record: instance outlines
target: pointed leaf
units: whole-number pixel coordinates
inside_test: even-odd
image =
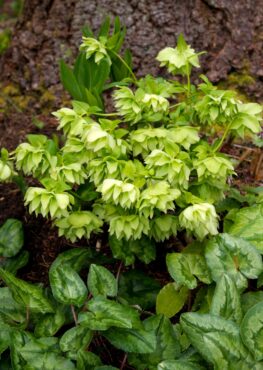
[[[244,360],[249,357],[249,355],[242,342],[239,333],[239,327],[233,322],[214,315],[207,314],[185,313],[181,315],[180,322],[183,328],[183,329],[194,348],[202,355],[205,360],[214,365],[215,369],[229,369],[228,365],[231,364],[236,363],[240,360]]]
[[[220,279],[223,274],[226,273],[235,281],[238,289],[244,289],[247,285],[247,279],[256,279],[263,270],[262,259],[258,251],[248,242],[243,239],[231,236],[228,234],[221,234],[212,238],[206,245],[205,257],[213,279],[216,283]]]
[[[27,307],[34,312],[47,313],[51,313],[55,311],[50,301],[45,297],[43,289],[38,286],[33,285],[15,277],[10,273],[0,268],[0,276],[7,285],[11,291],[15,300],[19,303]]]
[[[66,320],[65,315],[63,311],[58,310],[53,314],[47,314],[42,317],[38,320],[36,325],[35,328],[34,333],[36,337],[43,337],[54,336],[58,331],[64,324]]]
[[[262,321],[263,315],[263,301],[258,303],[248,310],[241,324],[241,334],[243,342],[254,356],[257,362],[263,360],[263,319]]]
[[[188,297],[189,291],[187,287],[180,287],[175,283],[169,283],[163,287],[160,291],[157,297],[156,304],[156,310],[157,314],[164,314],[166,317],[171,318],[180,311],[183,307]]]
[[[210,314],[217,315],[223,317],[228,320],[233,320],[239,324],[241,321],[243,316],[241,306],[240,298],[240,294],[237,289],[236,285],[232,278],[225,273],[218,282],[215,290],[211,306]]]
[[[103,335],[113,346],[126,352],[145,353],[151,353],[155,351],[156,345],[156,338],[154,332],[148,332],[144,329],[129,329],[113,328],[103,333]]]
[[[23,226],[21,222],[21,221],[14,219],[9,219],[1,226],[0,231],[0,256],[7,257],[13,257],[19,252],[23,245],[24,241]]]
[[[88,276],[88,287],[93,296],[102,295],[106,297],[107,296],[113,297],[117,295],[117,281],[112,273],[104,267],[99,265],[91,264]]]
[[[87,297],[88,291],[85,284],[78,274],[67,264],[63,264],[54,268],[50,269],[49,275],[50,283],[53,295],[56,300],[61,303],[70,305],[74,305],[79,307],[84,304]]]
[[[80,325],[84,326],[92,330],[106,330],[111,327],[130,328],[140,326],[139,314],[136,310],[128,306],[121,305],[121,304],[107,299],[101,296],[97,296],[88,302],[87,307],[90,312],[81,312],[79,315],[79,320]]]

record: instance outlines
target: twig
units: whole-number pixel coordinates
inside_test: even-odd
[[[125,354],[120,367],[120,370],[123,370],[125,366],[127,359],[127,354]]]
[[[72,313],[72,314],[75,324],[75,326],[78,326],[78,322],[77,317],[74,306],[72,304],[70,305]]]
[[[117,285],[118,283],[120,274],[123,266],[123,263],[122,260],[118,268],[118,270],[116,275]]]

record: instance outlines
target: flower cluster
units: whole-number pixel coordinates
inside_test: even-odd
[[[195,204],[186,208],[183,212],[180,213],[179,218],[179,223],[181,227],[193,233],[198,239],[202,240],[205,236],[209,235],[216,235],[218,232],[218,217],[215,210],[214,206],[208,203],[201,203],[199,204]]]

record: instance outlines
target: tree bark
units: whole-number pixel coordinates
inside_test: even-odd
[[[60,95],[61,87],[59,80],[58,65],[59,59],[73,60],[81,38],[81,28],[87,23],[96,31],[105,15],[118,16],[127,27],[127,34],[126,45],[132,50],[135,70],[141,75],[150,74],[164,73],[159,67],[155,57],[160,49],[166,46],[174,46],[178,35],[183,32],[187,41],[198,51],[206,50],[207,54],[201,57],[203,67],[198,73],[206,73],[213,82],[218,82],[227,79],[229,74],[235,76],[238,85],[243,75],[244,83],[243,90],[257,100],[263,100],[263,68],[262,61],[263,39],[263,13],[262,0],[241,0],[237,1],[223,0],[121,0],[26,0],[23,15],[15,27],[11,49],[0,59],[0,72],[3,79],[19,84],[23,92],[48,88]],[[249,78],[244,78],[248,75],[255,79]]]

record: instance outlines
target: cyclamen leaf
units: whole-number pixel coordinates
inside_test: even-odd
[[[36,325],[35,328],[34,333],[36,337],[49,337],[54,336],[57,332],[64,324],[66,320],[65,315],[62,311],[58,310],[53,314],[47,314],[42,317],[38,320]]]
[[[10,335],[13,329],[8,325],[2,322],[0,322],[0,355],[10,346],[10,342],[11,340]]]
[[[84,326],[92,330],[106,330],[113,326],[114,327],[126,328],[139,327],[141,326],[138,312],[134,309],[128,306],[121,305],[121,304],[114,301],[109,300],[101,296],[97,296],[88,302],[87,307],[90,312],[81,312],[79,315],[78,320],[81,326]]]
[[[144,329],[129,329],[113,328],[103,333],[103,335],[113,346],[126,352],[141,353],[151,353],[155,351],[156,345],[156,337],[154,332],[149,332]]]
[[[78,306],[79,307],[84,304],[85,300],[86,300],[88,291],[83,281],[77,273],[68,264],[64,264],[55,268],[51,268],[49,272],[49,278],[52,291],[54,298],[59,302],[65,304]]]
[[[261,291],[253,292],[251,291],[246,293],[241,296],[241,304],[244,314],[251,308],[255,305],[260,302],[263,302],[263,291]]]
[[[220,317],[208,314],[185,313],[181,315],[180,322],[183,328],[183,329],[194,348],[202,355],[205,360],[214,365],[215,369],[219,370],[223,369],[227,370],[233,369],[230,364],[235,364],[239,361],[252,361],[248,353],[241,340],[238,326],[233,322]]]
[[[246,207],[239,210],[233,210],[229,212],[225,219],[225,223],[224,227],[227,232],[232,235],[244,238],[256,247],[259,252],[263,254],[263,237],[262,233],[263,227],[263,204],[258,204],[250,207]]]
[[[160,363],[159,364],[157,370],[204,370],[206,369],[202,366],[192,362],[183,360],[167,360]]]
[[[162,315],[156,315],[147,319],[143,322],[145,329],[149,332],[153,331],[156,337],[157,343],[154,353],[148,354],[130,354],[128,359],[130,364],[134,366],[134,368],[143,369],[147,368],[152,369],[156,369],[158,363],[163,360],[170,359],[174,359],[178,357],[180,353],[180,346],[177,335],[169,319]]]
[[[131,270],[121,274],[120,277],[119,282],[118,297],[126,300],[129,304],[134,305],[138,305],[144,309],[148,309],[154,307],[155,305],[157,295],[161,287],[159,282],[139,270]]]
[[[191,244],[180,253],[173,253],[167,254],[166,261],[168,270],[171,276],[176,282],[176,283],[186,285],[190,289],[194,289],[197,285],[197,281],[196,277],[203,282],[207,284],[211,283],[210,273],[207,267],[205,259],[203,255],[203,247],[197,242]]]
[[[23,227],[21,221],[14,219],[9,219],[1,226],[0,231],[0,255],[4,257],[13,257],[19,252],[23,245],[24,241]]]
[[[10,320],[11,322],[15,321],[21,323],[25,321],[26,319],[26,310],[24,306],[17,303],[14,299],[10,289],[7,287],[2,287],[4,288],[0,288],[0,315],[4,315],[5,319]]]
[[[95,366],[100,365],[102,364],[100,358],[95,354],[91,352],[83,350],[79,350],[77,353],[77,369],[79,370],[94,369]]]
[[[18,303],[23,305],[29,309],[33,312],[46,313],[51,313],[55,311],[50,301],[45,296],[42,288],[26,282],[22,280],[17,278],[10,273],[0,268],[0,276],[3,280],[8,286],[11,291],[14,298]]]
[[[189,291],[187,287],[181,287],[174,283],[169,283],[163,287],[160,291],[157,297],[156,304],[156,312],[159,314],[164,314],[166,317],[171,318],[182,309],[188,297]]]
[[[263,360],[263,323],[262,319],[263,315],[263,301],[258,303],[248,310],[241,324],[241,336],[244,343],[253,355],[256,361],[259,361]]]
[[[76,271],[80,271],[82,267],[88,267],[93,257],[93,252],[89,249],[79,248],[75,248],[64,252],[60,254],[59,255],[53,263],[51,267],[51,270],[56,268],[57,267],[62,265],[67,264],[74,270]]]
[[[238,289],[244,289],[247,285],[247,279],[255,279],[259,276],[263,269],[262,259],[258,251],[248,242],[243,239],[231,236],[228,234],[220,234],[207,242],[206,246],[205,257],[213,279],[216,283],[221,278],[222,274],[227,273],[235,282]]]
[[[17,271],[18,270],[23,267],[28,263],[29,257],[29,252],[24,250],[22,250],[19,254],[14,257],[4,259],[1,261],[0,262],[0,266],[5,270],[15,275]]]
[[[17,331],[12,334],[11,353],[12,364],[15,370],[56,370],[60,369],[67,370],[76,370],[75,365],[69,360],[63,357],[58,350],[57,345],[57,338],[47,337],[36,339],[30,333]]]
[[[117,295],[117,281],[112,273],[104,267],[93,264],[91,264],[88,276],[88,286],[89,290],[92,294],[94,296],[100,295],[113,297]]]
[[[79,326],[70,329],[65,332],[61,338],[59,343],[60,347],[63,352],[70,352],[76,355],[77,351],[83,348],[85,348],[90,344],[93,335],[92,332],[85,327]]]
[[[233,320],[239,324],[243,318],[240,299],[240,295],[234,282],[231,277],[226,274],[224,274],[218,282],[215,290],[211,306],[210,314],[217,315],[223,317],[228,320]]]

